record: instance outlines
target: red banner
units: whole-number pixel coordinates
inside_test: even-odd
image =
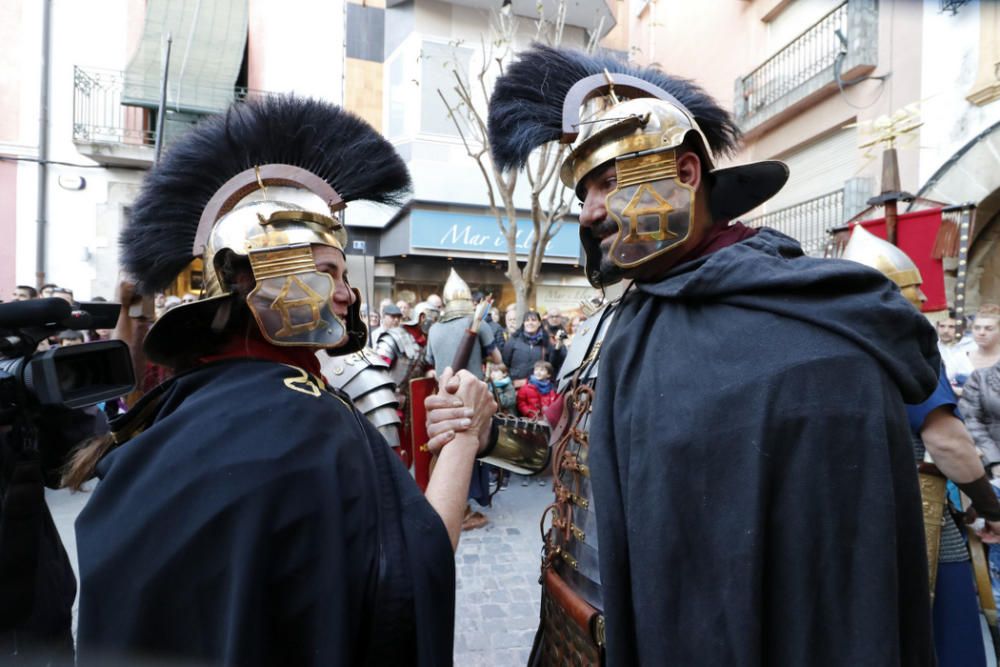
[[[947,309],[942,259],[933,259],[933,249],[942,221],[941,209],[937,208],[901,214],[897,217],[897,246],[916,263],[923,279],[922,290],[928,298],[922,309],[925,313]],[[886,226],[884,217],[860,222],[868,231],[882,239],[886,239]]]
[[[431,456],[426,447],[429,437],[427,430],[425,405],[424,400],[429,396],[437,391],[437,384],[434,378],[418,378],[410,380],[410,423],[414,476],[417,484],[421,491],[425,491],[429,481],[431,464]]]

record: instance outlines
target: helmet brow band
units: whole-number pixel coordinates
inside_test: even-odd
[[[581,122],[580,112],[584,104],[595,96],[608,94],[612,91],[630,99],[652,97],[670,102],[686,112],[686,108],[676,98],[660,88],[645,80],[630,75],[605,72],[591,75],[576,82],[567,93],[563,105],[561,143],[572,143],[578,136]]]
[[[201,216],[192,249],[194,256],[202,255],[215,222],[229,211],[244,197],[252,192],[261,188],[261,184],[268,186],[287,186],[307,189],[322,198],[327,203],[332,213],[345,208],[346,204],[333,187],[323,179],[308,170],[292,165],[275,163],[252,167],[234,176],[221,187],[209,201]]]

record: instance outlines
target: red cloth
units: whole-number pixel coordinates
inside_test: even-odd
[[[559,394],[553,389],[546,394],[542,394],[530,381],[518,389],[517,394],[517,404],[518,412],[522,417],[526,417],[530,419],[537,419],[544,416],[543,411],[557,400]]]
[[[740,222],[736,222],[730,225],[723,221],[713,225],[699,244],[683,255],[677,264],[683,263],[714,252],[756,235],[757,229],[748,227]]]
[[[314,349],[302,347],[278,347],[266,341],[256,329],[252,328],[246,336],[236,336],[223,346],[217,353],[201,357],[198,362],[205,363],[227,359],[240,358],[252,358],[265,359],[302,368],[317,377],[322,377],[320,364]]]
[[[403,328],[412,335],[417,344],[422,348],[426,346],[427,342],[427,336],[418,324],[412,325],[403,324]]]

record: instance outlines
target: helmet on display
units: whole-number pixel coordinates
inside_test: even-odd
[[[921,289],[922,278],[917,266],[910,257],[895,245],[870,233],[861,224],[855,224],[841,258],[860,263],[877,270],[894,282],[899,287],[902,294],[919,310],[926,298]]]
[[[610,277],[599,271],[600,243],[586,227],[579,228],[590,282],[596,286],[611,284],[652,260],[671,253],[679,257],[701,237],[693,232],[721,220],[730,220],[752,210],[775,194],[789,177],[787,167],[781,162],[767,161],[714,170],[715,157],[735,152],[740,133],[730,115],[697,85],[653,68],[640,68],[612,56],[592,56],[574,51],[536,45],[521,55],[498,80],[490,101],[489,134],[493,158],[502,170],[525,165],[533,149],[554,140],[573,145],[559,172],[562,182],[584,200],[586,178],[597,169],[614,163],[618,185],[606,198],[606,210],[619,229],[608,254],[622,274]],[[698,154],[710,182],[709,216],[697,214],[694,189],[678,177],[677,160],[684,145]]]
[[[190,353],[191,349],[219,334],[244,300],[263,338],[273,345],[324,348],[342,354],[362,349],[367,337],[358,291],[345,319],[332,312],[335,284],[331,276],[317,269],[312,248],[323,245],[345,251],[348,235],[339,215],[350,201],[363,200],[399,205],[409,191],[410,179],[405,165],[390,144],[365,122],[341,108],[320,101],[282,95],[235,104],[225,113],[205,120],[175,143],[146,178],[121,239],[123,264],[144,294],[165,290],[197,258],[203,261],[203,288],[200,300],[171,309],[151,329],[143,346],[152,361],[173,367]],[[244,295],[233,282],[232,263],[246,263],[254,279],[254,288]]]
[[[474,313],[475,309],[470,288],[454,269],[451,269],[449,277],[445,284],[443,292],[443,298],[445,305],[440,321],[445,322],[461,317],[470,316]]]

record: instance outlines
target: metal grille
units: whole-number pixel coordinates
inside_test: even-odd
[[[124,86],[124,75],[122,71],[94,69],[74,66],[74,79],[73,140],[79,142],[104,144],[153,145],[155,138],[156,111],[121,103]],[[200,119],[199,114],[171,114],[168,108],[165,142],[177,136]],[[229,92],[234,100],[241,100],[261,94],[238,86]]]
[[[844,193],[842,189],[743,221],[747,225],[753,227],[770,227],[787,235],[798,241],[806,254],[814,256],[823,256],[825,248],[830,238],[827,230],[844,224]]]
[[[829,13],[741,80],[746,105],[740,117],[749,117],[761,109],[775,102],[833,65],[837,56],[845,47],[836,34],[837,29],[846,36],[848,19],[848,3],[844,2]]]

